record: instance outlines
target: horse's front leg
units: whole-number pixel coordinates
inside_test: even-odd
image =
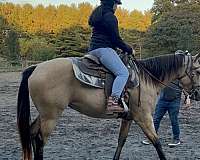
[[[118,144],[113,160],[119,160],[121,152],[122,149],[126,141],[126,137],[127,138],[131,123],[132,123],[132,121],[124,120],[122,118],[121,124],[119,136],[118,140]]]
[[[145,134],[152,143],[156,149],[157,152],[160,159],[161,160],[166,160],[166,158],[164,152],[163,152],[161,144],[157,134],[154,127],[152,115],[151,114],[145,115],[144,114],[139,118],[142,118],[138,121],[137,119],[136,121],[138,124],[142,129]]]

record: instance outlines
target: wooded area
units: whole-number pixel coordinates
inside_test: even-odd
[[[56,57],[81,56],[87,53],[88,43],[90,38],[91,32],[87,22],[90,14],[94,7],[88,3],[82,3],[77,6],[73,4],[69,6],[68,5],[52,6],[45,7],[41,5],[34,7],[29,4],[21,5],[15,5],[11,3],[0,3],[0,57],[10,61],[30,60],[41,61],[48,60]],[[137,10],[129,11],[122,8],[118,9],[116,14],[119,20],[121,36],[136,49],[137,56],[147,57],[162,54],[172,53],[179,49],[183,50],[187,50],[192,53],[198,52],[200,48],[200,0],[155,0],[152,9],[143,13]]]

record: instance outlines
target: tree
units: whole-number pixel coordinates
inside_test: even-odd
[[[54,41],[56,48],[57,46],[57,52],[58,56],[77,56],[81,56],[87,53],[89,41],[90,35],[90,29],[77,26],[75,27],[71,27],[70,29],[66,29],[62,31],[62,32],[58,34],[55,43]]]
[[[31,53],[32,51],[32,46],[31,42],[27,39],[23,38],[20,38],[19,41],[20,50],[20,54],[22,62],[22,64],[23,68],[27,67],[27,63],[28,57]]]
[[[152,21],[153,23],[159,21],[159,20],[163,14],[170,12],[173,8],[174,6],[174,1],[172,0],[154,0],[153,6],[151,10],[151,11],[153,14]]]
[[[93,8],[92,5],[86,2],[87,3],[81,3],[78,5],[79,13],[79,18],[78,16],[79,21],[78,21],[80,26],[85,27],[83,28],[87,28],[88,26],[88,19],[91,13]]]
[[[121,35],[127,43],[131,45],[132,47],[136,52],[136,56],[140,58],[141,58],[142,50],[143,39],[145,34],[145,32],[141,32],[137,30],[129,30],[121,29],[120,31]]]
[[[33,37],[29,39],[25,38],[20,38],[19,43],[20,41],[20,54],[23,60],[25,60],[25,61],[29,59],[30,60],[43,61],[51,59],[55,57],[55,47],[51,44],[48,43],[45,38],[44,38]]]
[[[43,5],[39,5],[35,7],[29,4],[22,5],[17,5],[10,3],[0,3],[0,15],[4,16],[7,21],[8,21],[9,25],[13,25],[19,31],[26,32],[30,34],[43,33],[41,32],[53,34],[52,33],[56,34],[62,31],[62,30],[71,28],[75,26],[79,26],[84,28],[88,28],[88,18],[91,13],[93,9],[92,5],[86,2],[78,4],[78,6],[74,4],[70,5],[71,6],[65,5],[61,5],[57,7],[52,5],[45,7]],[[116,13],[119,19],[120,28],[129,29],[135,29],[141,31],[145,31],[150,25],[151,14],[147,12],[143,13],[139,11],[135,10],[131,12],[125,9],[119,8]]]
[[[149,56],[161,54],[172,53],[179,49],[184,50],[189,50],[192,54],[200,49],[199,42],[200,44],[200,5],[196,3],[196,4],[191,5],[189,2],[186,6],[186,4],[177,6],[172,10],[161,17],[161,18],[157,23],[153,24],[147,33],[144,46],[146,54],[147,55]]]
[[[153,6],[151,10],[151,11],[153,14],[152,22],[154,23],[155,22],[159,21],[160,18],[167,13],[168,13],[173,10],[173,9],[178,7],[181,6],[195,5],[199,5],[200,4],[200,0],[154,0]]]
[[[1,16],[0,17],[0,56],[6,58],[7,60],[14,61],[18,61],[19,51],[18,36],[16,32],[13,28],[9,26],[6,20]]]
[[[8,51],[7,55],[7,59],[13,61],[18,61],[19,59],[19,46],[18,37],[17,33],[13,30],[8,30],[7,36],[5,40],[6,46],[7,44]]]
[[[6,45],[5,41],[6,37],[6,33],[7,35],[6,30],[7,26],[6,21],[1,15],[0,17],[0,56],[5,58],[6,56],[8,51]]]
[[[30,58],[31,60],[40,61],[44,61],[52,59],[56,57],[56,53],[55,48],[52,44],[48,43],[46,39],[44,38],[33,37],[31,40],[32,46],[32,52],[30,56],[31,56]]]

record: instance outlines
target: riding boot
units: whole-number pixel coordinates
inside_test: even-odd
[[[108,98],[107,105],[106,114],[109,114],[120,113],[124,112],[124,110],[119,104],[119,98],[117,97],[111,96]]]

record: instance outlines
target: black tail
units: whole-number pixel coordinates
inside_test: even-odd
[[[36,66],[32,66],[28,68],[23,72],[22,77],[21,83],[19,89],[18,95],[17,110],[17,122],[20,138],[23,151],[23,160],[31,160],[32,158],[31,140],[30,127],[30,105],[29,94],[28,83],[28,79],[31,75],[34,70],[35,70]]]

